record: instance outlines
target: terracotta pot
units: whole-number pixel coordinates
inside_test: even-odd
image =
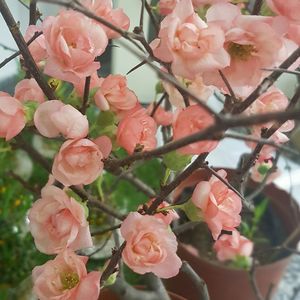
[[[102,291],[101,292],[99,300],[120,300],[120,298],[109,289],[108,290],[107,288]],[[172,300],[188,300],[188,299],[171,292],[168,292],[169,295]],[[156,299],[159,300],[161,299]]]
[[[207,284],[211,300],[252,300],[256,298],[249,280],[249,273],[246,271],[227,267],[215,261],[210,261],[196,254],[191,247],[181,244],[178,249],[178,253],[182,260],[188,261],[193,268]],[[282,223],[288,236],[292,231],[300,225],[300,219],[299,206],[286,192],[279,189],[274,185],[270,185],[265,188],[264,193],[271,201],[272,207],[275,213]],[[256,267],[255,278],[259,289],[263,297],[266,296],[271,286],[273,286],[272,291],[273,295],[285,270],[290,260],[291,254],[287,256],[273,263]],[[186,297],[190,300],[201,300],[196,289],[188,278],[183,273],[166,281],[167,289]],[[189,182],[188,187],[193,181],[193,186],[197,176],[194,176]],[[203,178],[202,174],[197,174]],[[295,246],[296,242],[290,246]]]

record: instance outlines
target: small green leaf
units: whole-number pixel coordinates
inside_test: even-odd
[[[37,103],[39,102],[29,100],[24,103],[24,109],[26,122],[29,123],[33,121],[34,114],[39,104]]]
[[[196,207],[191,200],[188,201],[181,207],[183,211],[184,211],[186,215],[189,219],[191,221],[202,221],[203,219],[202,214],[200,209]]]
[[[186,167],[191,161],[192,157],[191,155],[183,155],[176,151],[173,151],[168,153],[163,156],[163,161],[166,166],[171,170],[176,171],[180,171]]]

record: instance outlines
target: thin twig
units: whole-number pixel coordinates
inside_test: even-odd
[[[146,0],[145,5],[145,7],[150,18],[151,22],[154,27],[156,34],[160,33],[159,32],[159,23],[153,12],[151,7],[149,3]]]
[[[161,97],[157,103],[154,104],[156,105],[154,105],[150,115],[151,117],[155,117],[154,116],[157,110],[164,100],[166,98],[167,94],[166,92],[164,93],[163,93]]]
[[[88,107],[89,94],[90,90],[91,76],[88,76],[87,78],[86,76],[84,90],[83,101],[82,106],[80,110],[83,113],[81,114],[85,114]]]
[[[36,25],[37,17],[37,9],[36,0],[30,0],[29,11],[29,25]]]
[[[128,71],[126,74],[127,75],[128,75],[139,68],[147,63],[146,61],[143,61],[139,63]]]
[[[5,50],[7,50],[13,52],[17,52],[17,50],[5,45],[6,44],[0,43],[0,46]]]
[[[255,0],[255,1],[252,12],[250,13],[253,15],[258,15],[260,12],[263,2],[263,0]]]
[[[228,80],[224,74],[220,69],[219,71],[218,71],[221,77],[229,92],[231,97],[235,100],[237,99],[233,90]]]
[[[205,282],[193,269],[186,261],[183,261],[182,264],[181,271],[187,275],[191,280],[194,284],[197,289],[198,293],[199,299],[201,298],[203,300],[209,300],[210,298],[208,291],[207,286]]]
[[[287,73],[295,75],[300,76],[300,71],[296,71],[284,69],[278,68],[265,68],[261,70],[267,71],[278,72],[283,73]]]

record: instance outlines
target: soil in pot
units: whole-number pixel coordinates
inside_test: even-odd
[[[267,197],[270,201],[260,221],[257,225],[257,229],[252,233],[252,237],[255,242],[254,256],[259,262],[261,266],[256,267],[255,278],[262,295],[265,297],[271,286],[273,294],[290,259],[290,252],[286,251],[269,251],[274,247],[281,244],[297,226],[300,226],[300,219],[299,208],[295,202],[290,198],[288,194],[272,185],[266,188],[263,197],[259,197],[255,200],[258,202],[264,201]],[[209,231],[205,224],[200,224],[197,228],[186,232],[180,236],[180,240],[183,244],[179,246],[179,254],[183,260],[187,260],[207,284],[211,300],[252,300],[256,299],[254,292],[249,280],[249,271],[236,268],[230,262],[223,264],[217,261],[215,254],[212,250],[213,240]],[[186,297],[190,300],[202,300],[192,283],[181,274],[167,282],[168,289]],[[245,221],[251,217],[246,215],[242,218]],[[238,228],[243,234],[246,229]],[[185,200],[188,195],[184,195]]]

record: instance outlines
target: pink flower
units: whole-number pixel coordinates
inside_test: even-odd
[[[225,33],[225,48],[229,54],[231,59],[230,66],[222,69],[222,71],[233,88],[250,85],[255,87],[261,80],[266,73],[262,69],[274,67],[282,58],[282,50],[284,46],[282,38],[268,22],[269,19],[261,18],[254,16],[243,16],[237,6],[227,3],[221,3],[212,6],[208,11],[206,16],[209,24],[218,25],[222,27]],[[205,84],[212,84],[225,89],[221,78],[218,72],[208,73],[204,75]],[[251,76],[247,76],[250,69],[251,71]]]
[[[150,272],[162,278],[169,278],[177,275],[182,264],[180,258],[176,255],[177,247],[177,241],[175,235],[171,232],[163,221],[153,216],[146,215],[142,215],[136,212],[131,212],[121,225],[121,233],[126,242],[126,246],[122,254],[122,257],[125,263],[136,273],[143,274]]]
[[[214,176],[213,175],[209,181],[202,181],[197,184],[192,196],[192,201],[196,207],[200,209],[204,219],[212,233],[214,240],[215,238],[216,241],[222,230],[233,231],[235,227],[239,226],[241,219],[240,214],[242,207],[241,200],[239,196],[227,187],[224,183]],[[218,173],[222,178],[226,179],[227,174],[225,170],[219,170]]]
[[[44,34],[42,34],[33,41],[29,46],[30,53],[31,53],[36,63],[38,63],[45,59],[46,59],[47,55],[45,39]],[[25,41],[27,42],[34,36],[36,32],[40,32],[43,30],[39,27],[34,25],[30,25],[27,29],[25,34],[24,37]]]
[[[83,138],[88,135],[89,126],[88,121],[86,116],[81,114],[77,109],[70,105],[66,105],[58,100],[51,100],[43,103],[38,107],[35,113],[34,118],[34,122],[36,127],[41,134],[47,137],[51,138],[59,136],[60,133],[65,137],[71,139],[76,139]]]
[[[177,78],[180,82],[184,82],[188,90],[197,96],[200,100],[207,101],[210,96],[212,95],[212,91],[213,91],[211,87],[205,85],[201,76],[197,75],[194,80],[184,80],[183,78],[177,77]],[[169,100],[171,104],[178,108],[185,108],[185,105],[184,100],[182,95],[175,86],[171,84],[164,81],[162,81],[162,84],[165,90],[168,94],[169,96]],[[188,102],[192,103],[194,102],[190,97]]]
[[[278,0],[267,0],[267,3],[272,10],[279,15],[285,16],[286,17],[292,22],[294,22],[300,24],[300,4],[299,0],[284,0],[286,1]]]
[[[99,109],[104,111],[110,109],[116,112],[126,110],[130,110],[135,107],[138,100],[134,92],[127,87],[127,80],[125,76],[119,75],[110,75],[104,79],[101,84],[99,89],[95,95],[95,102]]]
[[[82,299],[97,300],[100,293],[100,281],[101,273],[96,271],[87,273],[86,264],[88,260],[88,256],[80,256],[69,250],[65,250],[59,254],[52,260],[47,261],[44,265],[35,267],[32,272],[32,277],[34,286],[33,289],[35,295],[41,300],[48,300],[52,299],[59,300],[77,300]]]
[[[173,13],[172,12],[179,1],[180,0],[160,0],[158,4],[158,9],[160,14],[165,16],[166,15],[171,14],[169,13]]]
[[[254,166],[251,170],[251,179],[256,182],[262,182],[269,171],[272,167],[273,166],[273,162],[271,158],[264,159],[260,157],[258,161],[256,162]],[[277,170],[275,170],[269,175],[268,176],[266,183],[267,184],[269,184],[273,182],[280,174],[281,173]]]
[[[163,61],[172,63],[172,70],[175,75],[181,76],[192,80],[197,74],[226,67],[229,65],[230,59],[228,54],[225,50],[223,46],[225,40],[223,30],[216,26],[208,26],[194,11],[191,0],[181,0],[176,6],[173,12],[162,21],[158,39],[154,40],[151,44],[155,56]]]
[[[226,3],[230,1],[231,0],[192,0],[193,4],[195,8],[199,8],[203,7],[207,5],[212,5],[218,3]]]
[[[157,142],[156,137],[156,133],[157,127],[154,119],[147,115],[146,110],[142,108],[124,117],[121,121],[118,126],[117,133],[117,143],[122,147],[130,154],[137,150],[144,151],[153,150],[156,146]]]
[[[198,105],[191,105],[185,109],[181,110],[177,115],[173,124],[173,139],[176,140],[180,139],[197,132],[201,131],[215,123],[212,116],[201,107]],[[190,144],[179,149],[180,152],[184,154],[199,154],[212,151],[218,145],[218,141],[209,140],[205,140]]]
[[[173,221],[179,218],[178,214],[177,213],[174,209],[165,209],[168,208],[170,205],[165,201],[164,201],[158,206],[157,210],[163,210],[163,212],[157,213],[156,212],[153,216],[163,221],[166,225],[170,225]],[[147,206],[149,207],[153,203],[154,199],[152,199],[147,202]],[[140,204],[139,209],[143,209],[143,206],[141,205]]]
[[[252,253],[253,249],[253,242],[248,239],[245,237],[240,235],[239,231],[233,230],[232,235],[224,234],[216,241],[214,245],[214,249],[217,253],[217,258],[221,261],[234,260],[239,256],[250,257]]]
[[[98,16],[104,19],[113,25],[123,30],[128,30],[130,25],[130,20],[123,10],[119,8],[117,9],[113,9],[112,0],[82,0],[81,3],[93,12]],[[104,25],[100,24],[101,26],[105,31],[109,39],[118,38],[120,37],[120,33],[119,35],[115,30],[110,29]],[[95,23],[99,24],[98,22]]]
[[[81,139],[77,140],[69,140],[63,143],[58,153],[55,157],[52,169],[52,173],[56,180],[62,183],[66,186],[83,184],[86,185],[92,183],[102,173],[103,169],[103,161],[104,155],[96,144],[91,141],[87,139]]]
[[[43,31],[45,36],[47,52],[48,52],[49,56],[47,60],[44,72],[48,75],[56,78],[74,83],[78,82],[82,79],[93,74],[100,66],[99,62],[94,62],[95,58],[103,53],[107,45],[108,41],[107,37],[101,26],[95,24],[92,20],[78,12],[71,10],[63,10],[55,17],[51,16],[45,19],[43,23]]]
[[[15,89],[15,93],[14,97],[18,99],[18,100],[22,102],[31,101],[35,101],[39,103],[41,103],[45,101],[45,96],[43,92],[35,80],[36,79],[30,78],[32,79],[24,79],[19,82],[16,86]]]
[[[173,113],[165,110],[160,106],[159,105],[155,112],[153,117],[155,121],[158,125],[167,126],[171,125],[173,121]],[[148,115],[150,116],[155,106],[153,103],[148,106],[147,111]]]
[[[82,204],[81,204],[73,198],[69,196],[62,190],[54,186],[46,186],[42,191],[41,198],[35,202],[29,212],[30,228],[31,233],[34,238],[35,244],[39,251],[46,254],[55,254],[60,252],[66,248],[77,250],[93,246],[88,223],[86,219],[85,209]]]
[[[9,94],[1,92],[0,95],[0,137],[4,138],[8,141],[20,133],[25,126],[26,121],[25,118],[25,113],[22,105],[17,99],[10,96]]]

